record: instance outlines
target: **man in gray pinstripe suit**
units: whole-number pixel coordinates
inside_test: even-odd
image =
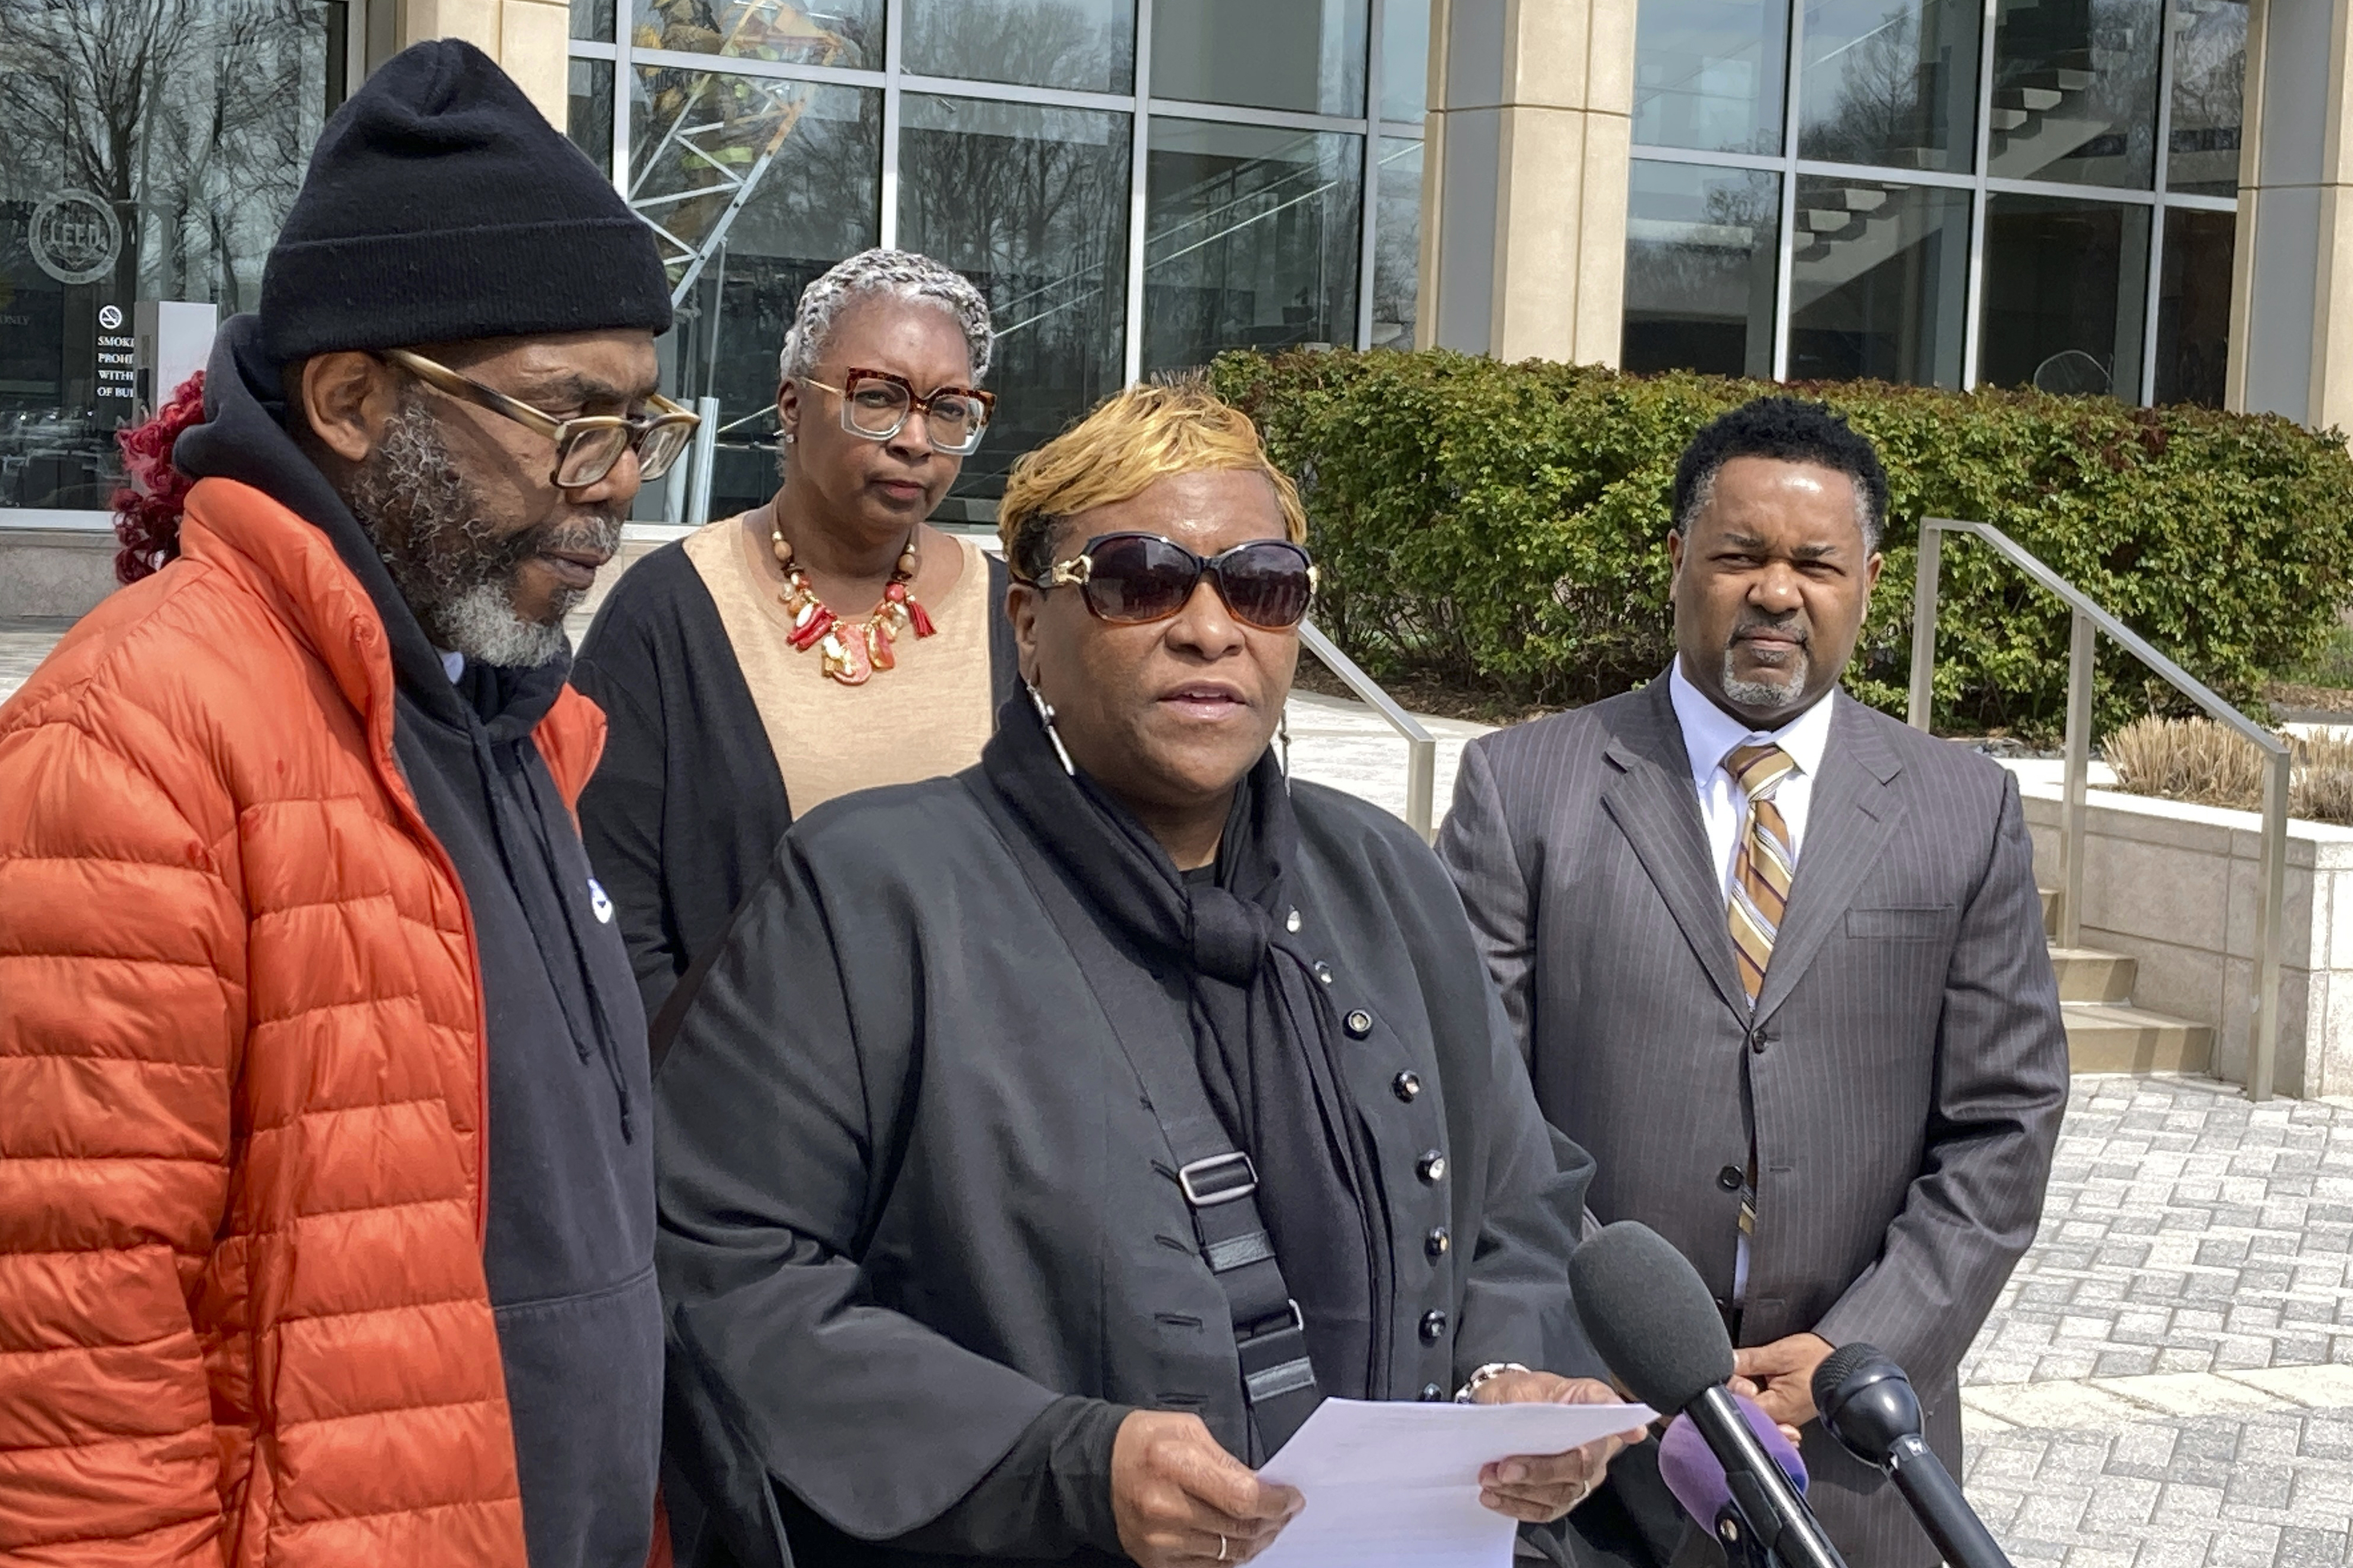
[[[1518,1031],[1546,1115],[1599,1161],[1589,1203],[1601,1220],[1641,1219],[1677,1244],[1708,1283],[1733,1330],[1744,1390],[1802,1435],[1816,1511],[1854,1568],[1915,1568],[1936,1558],[1893,1489],[1838,1449],[1814,1420],[1810,1375],[1835,1345],[1865,1340],[1905,1364],[1927,1407],[1930,1442],[1960,1474],[1957,1363],[2035,1229],[2067,1087],[2067,1051],[2017,788],[1994,763],[1898,724],[1837,690],[1879,571],[1887,482],[1870,444],[1821,405],[1770,397],[1727,414],[1695,437],[1677,472],[1671,552],[1677,658],[1670,673],[1637,691],[1481,739],[1467,750],[1439,849],[1454,876]],[[1612,1467],[1624,1534],[1605,1542],[1610,1509],[1595,1510],[1587,1535],[1623,1557],[1704,1561],[1716,1550],[1702,1531],[1679,1531],[1638,1448]]]

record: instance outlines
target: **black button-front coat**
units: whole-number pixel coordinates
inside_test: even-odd
[[[662,1279],[671,1339],[671,1480],[744,1563],[785,1563],[787,1520],[811,1518],[857,1541],[887,1542],[925,1526],[959,1501],[1060,1395],[1198,1413],[1232,1452],[1245,1452],[1245,1409],[1226,1298],[1198,1253],[1167,1142],[1096,996],[973,791],[990,788],[977,772],[828,802],[796,826],[739,917],[657,1068]],[[1583,1152],[1545,1124],[1456,894],[1433,854],[1395,817],[1334,791],[1299,784],[1300,860],[1289,887],[1302,937],[1328,959],[1335,1005],[1369,1026],[1342,1046],[1356,1103],[1377,1152],[1380,1232],[1391,1251],[1395,1300],[1375,1307],[1387,1336],[1388,1398],[1456,1388],[1480,1363],[1509,1360],[1585,1376],[1600,1372],[1575,1326],[1565,1272],[1592,1166]],[[1122,1033],[1192,1060],[1179,977],[1169,975],[1164,1017],[1122,1020]],[[861,1562],[921,1561],[881,1547]]]

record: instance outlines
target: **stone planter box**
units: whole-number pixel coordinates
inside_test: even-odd
[[[2114,774],[2095,763],[2088,800],[2082,943],[2137,960],[2133,1005],[2213,1028],[2215,1077],[2244,1082],[2250,1040],[2249,1017],[2261,849],[2261,818],[2253,812],[2187,805],[2100,789]],[[2281,1013],[2275,1071],[2277,1092],[2298,1097],[2353,1094],[2353,828],[2292,820],[2284,899]],[[2008,764],[2019,777],[2041,885],[2060,886],[2061,763],[2028,762]]]

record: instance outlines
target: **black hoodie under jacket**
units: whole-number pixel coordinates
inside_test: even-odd
[[[487,1226],[484,1261],[504,1364],[531,1568],[643,1568],[650,1542],[659,1455],[663,1331],[653,1266],[654,1216],[648,1058],[642,1006],[609,900],[594,881],[577,831],[532,736],[567,679],[569,656],[524,670],[468,664],[454,682],[356,519],[286,431],[279,369],[263,358],[258,319],[247,314],[224,325],[206,372],[206,422],[181,436],[173,460],[186,474],[231,479],[263,491],[322,530],[372,598],[386,630],[397,685],[393,750],[427,824],[455,864],[473,919],[488,1026]]]

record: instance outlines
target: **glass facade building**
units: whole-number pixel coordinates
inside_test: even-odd
[[[1973,0],[1642,0],[1638,12],[1622,356],[1628,370],[1686,369],[1799,379],[1867,377],[1952,387],[1990,384],[2220,405],[2224,396],[2249,9],[2246,0],[1998,0],[1989,13]]]
[[[315,0],[0,0],[0,511],[86,513],[104,509],[121,477],[112,435],[159,395],[142,368],[141,325],[160,300],[199,306],[223,317],[255,306],[263,260],[301,182],[310,151],[328,113],[342,101],[360,56],[351,5]]]
[[[944,521],[989,518],[1011,462],[1130,379],[1204,364],[1227,347],[1411,346],[1414,331],[1430,4],[1417,0],[573,0],[568,130],[660,232],[679,287],[680,325],[664,345],[672,395],[719,401],[711,514],[755,504],[773,489],[776,356],[801,289],[843,256],[878,243],[923,251],[975,279],[995,313],[997,422],[942,510]]]

